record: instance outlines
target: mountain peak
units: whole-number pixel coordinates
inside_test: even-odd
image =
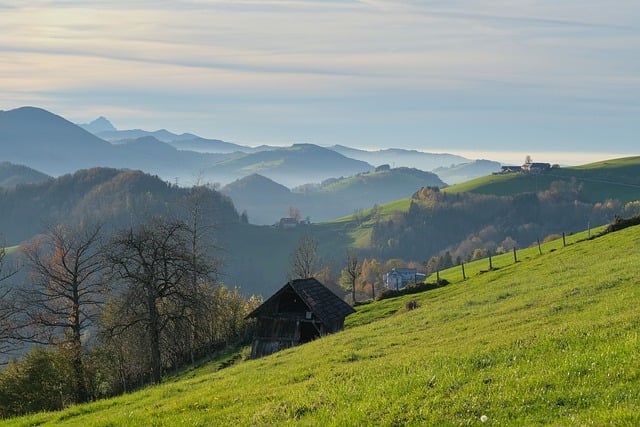
[[[112,131],[118,131],[109,120],[103,116],[101,116],[87,124],[80,124],[79,126],[92,133],[95,134],[99,132]]]

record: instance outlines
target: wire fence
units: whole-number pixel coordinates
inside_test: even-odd
[[[450,283],[461,282],[473,276],[485,273],[512,265],[519,262],[522,262],[536,258],[546,253],[551,253],[582,241],[592,238],[604,230],[607,226],[604,226],[593,229],[587,230],[577,233],[563,233],[561,237],[555,240],[544,242],[539,241],[526,248],[513,248],[512,251],[495,255],[465,263],[440,271],[435,272],[429,275],[424,281],[428,283],[439,283],[443,281]]]

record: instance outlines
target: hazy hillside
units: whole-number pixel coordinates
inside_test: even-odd
[[[158,140],[150,135],[118,144],[113,147],[118,158],[117,167],[143,170],[148,173],[157,174],[167,181],[176,182],[182,186],[188,186],[196,184],[198,180],[205,182],[225,182],[231,178],[220,175],[206,175],[203,171],[216,163],[233,157],[233,155],[222,153],[200,153],[179,150],[170,144]]]
[[[191,139],[181,139],[168,141],[171,145],[180,150],[186,150],[204,153],[229,153],[242,152],[247,153],[259,151],[253,148],[219,140],[196,137]]]
[[[638,425],[640,421],[640,385],[637,328],[640,323],[638,274],[631,266],[640,264],[640,253],[631,251],[620,257],[622,249],[634,246],[640,238],[640,228],[634,227],[590,241],[577,242],[563,248],[560,240],[543,245],[541,256],[536,249],[522,252],[518,263],[507,260],[493,271],[486,271],[486,260],[468,266],[472,273],[466,281],[454,279],[454,270],[443,272],[443,276],[451,278],[452,284],[422,293],[358,306],[358,312],[347,318],[345,331],[255,361],[241,361],[223,370],[219,361],[168,379],[164,384],[117,398],[7,421],[7,425],[147,425],[151,419],[158,425],[314,425],[323,426],[370,425]]]
[[[501,164],[498,162],[487,160],[476,160],[471,162],[459,164],[454,166],[436,168],[432,172],[436,174],[445,182],[450,185],[461,183],[480,177],[490,175],[501,170]]]
[[[207,174],[229,176],[233,176],[237,179],[254,173],[258,173],[286,186],[291,187],[311,182],[320,182],[328,178],[354,175],[363,172],[373,170],[372,166],[367,163],[349,158],[330,150],[311,144],[295,144],[290,147],[287,147],[247,154],[236,158],[221,162],[203,171]]]
[[[231,153],[239,151],[246,152],[257,151],[253,148],[219,140],[202,138],[196,135],[189,133],[176,134],[164,129],[153,131],[147,131],[139,129],[123,130],[118,130],[109,120],[104,117],[100,117],[88,124],[80,124],[81,127],[99,137],[113,143],[121,143],[147,137],[152,137],[160,141],[165,142],[180,150],[186,150],[204,153]]]
[[[0,187],[11,187],[22,184],[29,184],[42,182],[51,178],[51,177],[33,169],[22,165],[16,165],[9,162],[0,162]]]
[[[0,112],[0,152],[1,160],[26,165],[51,175],[58,175],[93,166],[110,166],[114,161],[111,145],[61,117],[48,112],[42,109],[31,107],[22,107],[15,110]]]
[[[222,188],[221,191],[232,199],[237,209],[248,213],[250,222],[257,224],[274,224],[281,218],[288,215],[290,207],[298,209],[303,217],[310,216],[313,222],[326,221],[410,195],[423,186],[442,186],[446,185],[435,174],[408,168],[398,168],[364,173],[352,177],[326,180],[321,184],[299,186],[292,191],[287,188],[263,176],[254,174],[236,181]]]
[[[397,167],[407,167],[430,171],[439,167],[447,167],[471,161],[461,156],[444,153],[428,153],[415,150],[410,150],[395,148],[368,151],[337,145],[327,148],[329,148],[345,156],[364,161],[377,167],[381,165],[387,164],[394,168]]]
[[[108,167],[138,169],[161,176],[165,180],[173,182],[177,179],[183,185],[191,185],[198,180],[202,182],[229,182],[237,176],[226,176],[219,174],[206,175],[204,172],[217,162],[229,158],[230,154],[197,153],[179,150],[143,132],[143,137],[115,145],[97,137],[78,126],[61,117],[42,109],[30,107],[25,107],[0,113],[0,160],[23,164],[54,176],[75,172],[80,169],[95,167]]]

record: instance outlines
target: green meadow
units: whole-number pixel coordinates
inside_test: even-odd
[[[637,200],[640,196],[640,157],[628,157],[598,162],[576,167],[567,167],[555,168],[548,172],[540,174],[529,174],[517,173],[490,175],[471,180],[445,188],[442,192],[455,193],[468,192],[501,196],[506,196],[529,192],[538,192],[548,190],[555,181],[574,182],[582,188],[581,192],[585,199],[594,202],[601,202],[610,199],[617,199],[625,203]]]
[[[518,252],[518,263],[510,253],[492,259],[494,269],[488,270],[488,259],[466,265],[467,279],[463,281],[459,267],[440,273],[452,283],[426,292],[360,305],[357,312],[347,318],[344,331],[258,360],[242,360],[221,370],[221,360],[167,379],[163,384],[116,398],[72,407],[58,413],[45,413],[3,421],[8,426],[52,425],[107,426],[317,425],[322,426],[403,425],[629,425],[640,425],[640,229],[634,227],[586,241],[583,235],[568,236],[566,247],[558,240]]]

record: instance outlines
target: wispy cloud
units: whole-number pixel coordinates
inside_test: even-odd
[[[180,117],[175,127],[236,140],[315,138],[320,142],[363,143],[387,144],[387,135],[397,135],[412,144],[443,141],[512,144],[515,136],[531,141],[550,137],[541,127],[556,128],[562,139],[585,138],[579,125],[603,135],[614,116],[623,121],[637,113],[640,77],[640,6],[634,1],[618,1],[613,8],[592,0],[522,2],[457,0],[442,2],[369,0],[365,1],[269,1],[147,1],[1,1],[0,92],[6,95],[0,108],[13,108],[29,99],[49,101],[47,106],[62,114],[78,112],[127,115],[121,122],[153,127],[153,117]],[[616,135],[628,145],[639,126],[631,124],[628,133]],[[211,111],[217,116],[216,125],[210,127],[205,119]]]

